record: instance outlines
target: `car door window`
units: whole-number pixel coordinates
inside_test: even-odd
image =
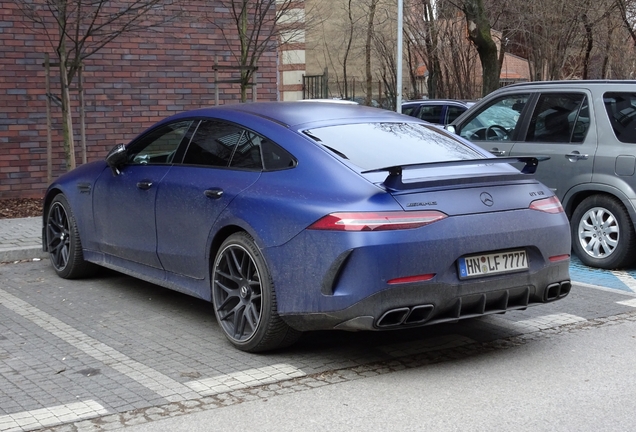
[[[460,136],[472,141],[510,141],[521,116],[522,111],[529,98],[529,94],[515,94],[513,95],[504,96],[493,101],[465,124],[460,131]]]
[[[235,125],[218,121],[207,120],[201,122],[188,147],[184,156],[183,164],[217,167],[231,167],[256,170],[262,170],[261,143],[262,137],[250,131]]]
[[[443,108],[443,105],[430,105],[428,106],[421,106],[420,111],[418,115],[419,118],[430,123],[439,124],[441,120],[441,116]]]
[[[446,117],[444,124],[449,124],[451,123],[462,114],[466,111],[467,108],[463,107],[449,105],[447,108]]]
[[[172,163],[177,150],[185,134],[192,124],[191,120],[175,122],[162,126],[150,132],[131,144],[128,153],[128,161],[132,164],[168,164]]]
[[[609,92],[604,94],[604,105],[615,135],[618,140],[624,143],[636,143],[636,93],[627,93]]]
[[[531,117],[526,138],[527,142],[541,142],[560,143],[583,142],[589,125],[589,109],[587,105],[587,100],[584,94],[576,93],[545,93],[540,96]]]

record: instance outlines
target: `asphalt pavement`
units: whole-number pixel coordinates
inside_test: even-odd
[[[573,257],[571,274],[576,284],[567,299],[526,310],[399,332],[308,332],[293,347],[259,356],[235,350],[226,340],[217,325],[209,303],[105,269],[93,278],[72,281],[58,278],[52,268],[41,249],[41,218],[0,219],[0,261],[10,263],[0,266],[0,431],[99,432],[138,425],[140,430],[216,430],[237,430],[253,425],[255,430],[324,430],[397,429],[388,414],[380,418],[366,415],[388,401],[398,401],[401,410],[410,407],[421,414],[403,422],[401,430],[421,430],[420,423],[436,430],[464,430],[483,423],[481,430],[526,430],[569,430],[562,426],[563,410],[587,425],[597,426],[602,418],[607,430],[629,430],[623,421],[633,419],[633,392],[627,392],[633,380],[624,373],[633,370],[628,343],[633,345],[636,316],[636,280],[630,271],[615,272],[586,268]],[[626,414],[616,418],[624,423],[610,423],[612,409],[597,416],[596,424],[581,414],[598,414],[571,397],[572,371],[583,371],[582,365],[598,374],[578,377],[579,395],[595,394],[595,401],[612,401],[612,408],[623,407]],[[582,332],[613,326],[628,330],[601,334],[600,341],[625,350],[615,354],[599,345],[594,363],[588,364],[580,348],[593,345]],[[446,401],[439,402],[433,387],[447,388],[448,378],[466,372],[478,380],[467,388],[458,377],[457,393],[447,393]],[[468,413],[455,429],[424,419],[427,412]],[[511,410],[522,405],[530,407],[531,416],[540,411],[544,424],[529,422],[522,428],[515,419],[533,420]],[[467,391],[485,389],[484,381],[494,387],[498,400],[481,399]],[[572,332],[577,339],[557,353],[552,338],[567,339]],[[534,403],[505,403],[510,391],[516,397],[529,399]],[[615,370],[610,381],[603,380],[601,363]],[[488,362],[479,374],[472,372],[477,361]],[[546,387],[553,377],[560,377],[562,384]],[[448,406],[455,399],[468,410]],[[336,409],[344,409],[330,418],[323,415]],[[455,420],[439,416],[440,421],[452,425]],[[244,416],[236,424],[226,416]],[[490,363],[502,360],[501,365],[491,371]],[[451,368],[436,378],[437,368]],[[510,423],[498,423],[506,412]],[[467,406],[480,399],[483,407]],[[431,381],[420,384],[412,375]],[[489,372],[495,377],[481,380]],[[523,373],[536,374],[524,379]]]

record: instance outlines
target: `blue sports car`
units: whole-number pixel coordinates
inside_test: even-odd
[[[243,351],[257,352],[289,346],[305,331],[330,329],[351,330],[385,330],[414,327],[509,311],[561,299],[569,293],[570,236],[568,222],[558,198],[532,175],[540,161],[534,157],[497,158],[459,137],[417,119],[370,107],[327,103],[270,102],[224,106],[181,113],[157,123],[127,145],[116,145],[104,160],[83,165],[54,181],[46,192],[43,220],[43,244],[59,277],[84,278],[101,265],[212,302],[219,325],[231,343]],[[510,163],[524,164],[521,171]]]

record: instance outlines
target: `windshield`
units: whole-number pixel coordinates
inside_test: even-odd
[[[332,126],[317,128],[305,131],[305,133],[333,152],[364,170],[369,170],[393,166],[433,162],[483,158],[484,156],[461,141],[431,126],[414,123],[363,123]]]

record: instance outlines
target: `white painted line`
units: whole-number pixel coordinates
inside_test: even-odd
[[[432,351],[454,348],[475,343],[475,340],[459,335],[448,335],[404,343],[387,345],[377,348],[381,351],[395,358],[403,357],[408,355],[419,354]]]
[[[543,330],[569,324],[587,321],[585,318],[565,313],[560,314],[546,315],[531,319],[513,322],[514,325],[524,327],[530,331],[534,331]]]
[[[266,384],[270,384],[295,378],[302,377],[306,375],[303,371],[288,364],[278,364],[270,366],[246,370],[234,373],[198,380],[187,382],[186,385],[194,391],[202,395],[207,396]]]
[[[613,270],[609,272],[613,274],[613,275],[627,286],[631,291],[636,292],[636,280],[632,276],[627,273],[623,271],[615,271]]]
[[[143,364],[132,359],[111,347],[83,333],[0,288],[0,304],[27,319],[57,337],[107,366],[114,369],[170,401],[175,402],[199,397],[190,388],[155,370]]]
[[[629,300],[616,302],[619,304],[627,306],[634,307],[636,308],[636,299],[633,299]]]
[[[634,292],[613,288],[606,287],[587,283],[578,281],[572,280],[572,284],[578,286],[609,292],[620,294],[626,296],[632,297],[636,297],[636,292]]]
[[[92,400],[85,401],[17,413],[0,416],[0,431],[7,432],[19,431],[37,429],[44,427],[50,427],[70,422],[87,419],[104,415],[109,413],[106,409],[98,403]]]

